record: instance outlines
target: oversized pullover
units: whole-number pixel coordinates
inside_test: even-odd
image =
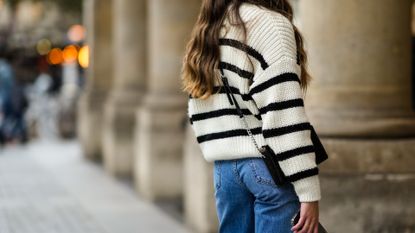
[[[239,104],[259,146],[268,144],[277,155],[282,170],[294,187],[297,195],[302,202],[321,200],[319,176],[319,171],[315,161],[315,150],[310,136],[311,132],[310,124],[304,108],[303,94],[300,84],[301,68],[298,61],[295,37],[292,23],[282,14],[248,3],[243,3],[239,10],[247,29],[247,40],[243,43],[243,32],[241,28],[229,24],[229,19],[225,20],[219,36],[220,52],[220,65]],[[261,156],[249,136],[234,106],[229,103],[225,90],[219,80],[215,80],[215,94],[204,100],[189,96],[188,105],[188,116],[204,157],[207,161],[235,159]]]

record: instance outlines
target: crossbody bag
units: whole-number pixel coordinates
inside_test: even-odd
[[[228,80],[224,75],[224,72],[222,68],[220,68],[221,78],[226,94],[231,105],[235,105],[238,114],[241,119],[248,134],[256,148],[260,153],[276,185],[281,186],[288,182],[287,178],[284,174],[278,162],[278,157],[272,149],[272,148],[267,145],[259,146],[254,137],[242,111],[229,85]],[[310,123],[311,131],[311,141],[312,139],[315,154],[316,164],[319,164],[327,159],[328,155],[317,134],[312,125]]]

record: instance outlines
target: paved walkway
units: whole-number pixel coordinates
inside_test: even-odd
[[[152,204],[139,199],[130,187],[105,174],[101,167],[83,159],[78,144],[74,142],[36,142],[23,147],[0,148],[0,233],[189,233],[182,225],[171,218],[156,206]]]

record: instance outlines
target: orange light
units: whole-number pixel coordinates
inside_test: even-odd
[[[63,55],[61,49],[57,48],[53,48],[48,54],[47,59],[48,57],[48,62],[53,65],[57,65],[62,63],[63,61]]]
[[[78,61],[81,67],[86,68],[89,66],[89,47],[86,45],[85,45],[79,50]]]
[[[65,47],[63,51],[63,58],[66,63],[71,63],[76,61],[78,56],[78,48],[74,45],[69,45]]]
[[[71,26],[69,30],[68,31],[67,35],[70,41],[71,40],[73,42],[78,42],[82,41],[85,37],[85,28],[81,25],[77,25],[79,24]]]

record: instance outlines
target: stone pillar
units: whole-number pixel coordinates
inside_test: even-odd
[[[85,156],[92,159],[100,159],[102,151],[102,143],[101,139],[103,119],[103,105],[105,101],[112,84],[112,23],[112,0],[84,0],[84,23],[87,29],[87,37],[86,42],[90,50],[90,62],[89,67],[86,72],[86,86],[83,94],[80,100],[78,108],[78,135],[84,151]]]
[[[146,0],[118,0],[114,1],[113,12],[114,18],[113,22],[114,32],[114,87],[106,104],[103,129],[104,166],[109,173],[118,176],[128,176],[132,175],[133,163],[133,139],[136,120],[135,113],[143,95],[145,85],[146,71]]]
[[[218,228],[218,218],[216,212],[213,179],[213,163],[206,162],[203,156],[193,131],[188,124],[187,128],[185,144],[184,159],[184,201],[185,223],[196,233],[216,233]]]
[[[180,72],[186,43],[190,36],[191,30],[195,22],[200,2],[193,0],[150,0],[148,8],[148,19],[149,79],[147,87],[148,91],[144,99],[143,106],[136,115],[140,126],[136,128],[137,144],[136,142],[135,181],[138,192],[143,196],[151,200],[178,197],[182,194],[182,184],[183,178],[182,167],[184,124],[187,103],[186,102],[187,97],[181,90]]]
[[[320,133],[329,136],[352,137],[396,137],[415,136],[415,114],[411,104],[411,33],[410,29],[411,15],[411,0],[405,0],[397,2],[392,0],[370,1],[345,0],[333,2],[319,0],[312,3],[308,1],[300,1],[300,13],[309,51],[311,71],[315,79],[312,83],[308,97],[309,114],[317,125]]]
[[[413,194],[415,190],[415,114],[411,104],[411,33],[410,29],[412,0],[395,1],[391,0],[340,0],[336,1],[318,0],[311,1],[301,0],[299,6],[301,23],[310,58],[310,68],[313,78],[306,100],[307,113],[326,146],[329,153],[329,160],[321,165],[322,181],[321,221],[327,225],[329,231],[341,232],[410,232],[415,230],[415,214]]]

